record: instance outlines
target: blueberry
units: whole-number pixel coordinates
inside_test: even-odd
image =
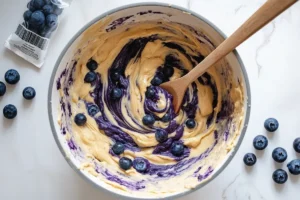
[[[300,159],[297,159],[293,160],[287,164],[287,166],[289,170],[290,173],[294,175],[299,175],[300,173]]]
[[[146,91],[146,97],[150,99],[153,99],[155,96],[155,91],[153,87],[148,87]]]
[[[33,1],[29,1],[31,2],[28,2],[27,7],[30,11],[34,12],[36,9],[33,5]]]
[[[23,91],[23,97],[28,100],[30,100],[34,98],[36,94],[36,92],[34,88],[30,87],[26,87]]]
[[[94,116],[100,111],[98,107],[99,106],[92,104],[94,105],[89,105],[88,108],[88,114],[93,117]]]
[[[2,82],[0,80],[0,96],[3,96],[6,92],[6,85]]]
[[[57,27],[58,26],[52,27],[44,26],[40,28],[39,35],[43,37],[50,38],[50,37],[52,33]]]
[[[196,123],[194,119],[188,119],[185,124],[186,124],[186,126],[190,129],[194,128],[196,125]]]
[[[37,10],[42,9],[43,6],[45,5],[44,0],[31,0],[32,3],[31,3],[33,7]]]
[[[177,141],[173,142],[173,143],[171,147],[171,152],[174,156],[178,156],[178,157],[182,155],[183,155],[184,151],[184,145],[180,142]]]
[[[46,24],[49,28],[56,27],[58,23],[58,19],[57,15],[53,14],[49,14],[46,18]]]
[[[162,117],[161,121],[165,122],[169,122],[171,119],[171,115],[168,113],[167,113]]]
[[[247,153],[247,155],[246,153],[243,159],[244,163],[248,166],[253,166],[256,162],[257,158],[256,158],[255,154],[251,153]]]
[[[294,150],[298,153],[300,153],[300,138],[296,138],[293,143]],[[0,95],[1,97],[1,93]]]
[[[3,114],[5,118],[9,119],[13,119],[14,118],[17,116],[17,108],[13,105],[9,104],[5,106],[3,110]]]
[[[163,74],[167,77],[171,77],[174,73],[174,68],[169,66],[165,66],[163,69]]]
[[[112,151],[117,155],[119,155],[123,153],[125,149],[124,144],[120,143],[121,142],[116,142],[112,147]]]
[[[272,153],[272,156],[275,161],[280,163],[284,162],[287,158],[287,154],[286,150],[280,147],[278,147],[274,149]]]
[[[140,172],[141,173],[146,172],[150,165],[150,164],[146,159],[139,157],[138,157],[134,159],[133,162],[133,168],[137,170],[136,171]]]
[[[85,125],[85,124],[87,120],[86,116],[84,114],[80,113],[76,115],[74,119],[75,123],[79,126],[81,126]]]
[[[5,74],[5,81],[10,84],[14,84],[18,83],[19,79],[20,81],[20,76],[18,72],[19,71],[13,70],[15,69],[12,69],[8,70]]]
[[[47,4],[48,5],[44,5],[42,10],[45,16],[52,14],[54,12],[54,8],[52,6]]]
[[[29,21],[30,18],[32,14],[33,13],[29,10],[28,10],[24,12],[23,17],[25,21]]]
[[[112,72],[110,78],[111,76],[112,81],[116,82],[119,81],[121,75],[120,74],[118,71],[114,71]]]
[[[34,11],[31,16],[29,20],[29,24],[33,26],[34,27],[38,27],[44,24],[45,22],[45,17],[43,13],[44,12],[37,10],[39,11]]]
[[[163,142],[167,141],[168,137],[168,133],[165,131],[161,129],[157,129],[155,133],[155,137],[156,139],[159,143],[163,143]]]
[[[97,69],[98,68],[98,64],[95,60],[91,59],[90,59],[86,65],[89,70],[93,71]]]
[[[253,145],[255,149],[260,150],[261,150],[265,149],[268,145],[268,140],[265,136],[261,135],[259,135],[255,137],[253,141]]]
[[[277,130],[279,126],[279,124],[277,120],[273,118],[267,118],[269,119],[265,120],[264,125],[265,129],[270,132],[273,132]]]
[[[112,99],[116,100],[121,98],[123,94],[122,90],[119,88],[114,88],[111,93],[111,95]]]
[[[123,170],[127,170],[131,168],[132,166],[132,162],[129,158],[125,157],[122,157],[119,161],[119,165]]]
[[[85,75],[84,82],[89,83],[91,83],[95,81],[97,77],[97,74],[95,72],[91,71],[90,71]]]
[[[154,86],[159,86],[162,82],[163,84],[163,81],[160,77],[156,76],[151,80],[151,84]]]
[[[52,3],[51,0],[44,0],[44,1],[46,5],[50,5]]]
[[[142,119],[143,124],[147,126],[153,125],[155,122],[155,120],[153,116],[151,115],[145,115]]]
[[[281,169],[276,169],[278,170],[274,171],[272,177],[275,183],[276,182],[278,184],[283,184],[287,181],[288,177],[288,176],[287,172]]]

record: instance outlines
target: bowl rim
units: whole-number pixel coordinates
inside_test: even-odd
[[[204,22],[217,32],[222,38],[226,39],[227,37],[220,29],[211,22],[204,17],[197,13],[186,8],[179,6],[171,4],[155,2],[145,2],[141,3],[136,3],[124,5],[110,10],[101,14],[83,26],[70,40],[64,48],[60,54],[56,62],[51,75],[48,90],[48,114],[50,125],[52,132],[53,136],[60,151],[67,162],[73,170],[77,172],[83,179],[90,183],[95,187],[100,189],[105,192],[119,198],[135,200],[142,199],[142,200],[159,199],[169,199],[181,197],[191,193],[203,187],[209,183],[217,177],[229,164],[233,158],[236,154],[244,138],[247,128],[249,122],[251,107],[251,98],[250,83],[248,77],[247,72],[239,54],[236,49],[232,51],[239,64],[244,78],[246,91],[247,91],[247,100],[246,98],[247,107],[245,115],[244,126],[241,131],[239,138],[234,148],[226,160],[209,179],[201,183],[194,188],[184,192],[169,196],[161,198],[144,198],[132,197],[117,193],[107,189],[97,184],[85,175],[68,157],[62,145],[59,140],[58,135],[55,128],[55,123],[53,119],[52,104],[52,91],[55,81],[54,79],[58,68],[62,59],[69,48],[73,43],[84,31],[95,23],[108,15],[112,14],[119,11],[130,8],[146,6],[150,6],[167,7],[179,10],[188,13]]]

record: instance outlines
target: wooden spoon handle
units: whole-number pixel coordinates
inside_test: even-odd
[[[222,58],[224,57],[232,51],[243,42],[255,33],[272,20],[292,5],[298,0],[267,0],[267,2],[254,13],[247,21],[228,38],[224,41],[198,65],[186,75],[186,79],[190,83],[194,81],[206,71],[209,67],[213,65]]]

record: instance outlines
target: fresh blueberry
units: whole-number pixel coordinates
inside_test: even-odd
[[[261,150],[265,149],[268,145],[268,140],[265,136],[261,135],[259,135],[255,137],[253,141],[253,145],[255,149],[260,150]]]
[[[151,80],[151,84],[154,86],[159,86],[162,82],[163,84],[163,81],[160,77],[156,76]]]
[[[50,37],[52,33],[57,27],[58,26],[52,27],[44,26],[40,28],[39,35],[43,37],[50,38]]]
[[[88,114],[93,117],[94,116],[100,111],[98,107],[99,106],[92,104],[94,105],[89,105],[88,108]]]
[[[286,150],[280,147],[278,147],[274,149],[272,153],[272,156],[275,161],[280,163],[284,162],[287,158],[287,154]]]
[[[119,161],[119,165],[123,170],[127,170],[131,168],[132,166],[132,162],[129,158],[125,157],[122,157]]]
[[[138,157],[134,159],[133,162],[133,168],[137,170],[136,171],[140,172],[141,173],[146,172],[150,165],[150,164],[146,159],[139,157]]]
[[[148,87],[146,91],[146,97],[150,99],[154,98],[155,96],[155,91],[153,87]]]
[[[33,13],[29,10],[28,10],[24,12],[23,17],[25,21],[29,21],[30,18],[32,14]]]
[[[49,28],[56,27],[58,23],[58,19],[57,15],[53,14],[49,14],[46,18],[46,24]]]
[[[243,159],[244,163],[248,166],[253,166],[256,162],[257,158],[256,158],[255,154],[251,153],[247,153],[247,155],[246,153]]]
[[[186,120],[186,123],[185,123],[188,128],[191,129],[195,127],[196,125],[196,123],[194,119],[190,119]]]
[[[173,143],[171,147],[171,152],[174,156],[178,156],[178,157],[182,155],[184,152],[184,145],[180,142],[177,141],[173,142]]]
[[[3,114],[5,118],[9,119],[13,119],[14,118],[17,116],[17,108],[13,105],[9,104],[5,106],[3,110]]]
[[[0,96],[3,96],[6,92],[6,85],[2,82],[0,80]]]
[[[114,88],[111,93],[112,100],[113,99],[115,99],[116,100],[121,98],[123,94],[122,90],[119,88]]]
[[[165,122],[169,122],[171,119],[171,115],[168,113],[167,113],[162,117],[161,121]]]
[[[37,10],[39,11],[34,11],[31,16],[29,20],[29,24],[35,27],[38,27],[44,24],[45,22],[45,17],[43,13],[44,12]]]
[[[300,137],[298,138],[296,138],[293,143],[293,146],[296,152],[299,153],[300,153]]]
[[[114,71],[111,73],[111,77],[112,81],[116,82],[119,81],[121,75],[120,74],[118,71]]]
[[[265,129],[270,132],[273,132],[277,130],[279,126],[279,123],[276,119],[272,118],[267,118],[269,119],[265,120],[264,125]]]
[[[278,184],[283,184],[287,181],[288,177],[288,176],[287,172],[281,169],[276,169],[278,170],[274,171],[272,177],[275,183],[276,182]]]
[[[76,115],[74,120],[75,122],[78,126],[82,126],[85,125],[86,121],[87,121],[87,119],[85,115],[81,113],[80,113]]]
[[[113,152],[117,155],[119,155],[123,153],[125,149],[125,148],[124,144],[120,143],[121,142],[116,142],[112,147]]]
[[[53,6],[52,6],[48,4],[46,5],[44,5],[42,10],[45,16],[52,14],[54,11],[54,10]]]
[[[163,74],[167,77],[171,77],[174,73],[174,68],[169,66],[165,66],[164,68],[163,66]]]
[[[10,84],[14,84],[18,83],[19,79],[20,81],[20,76],[18,72],[19,71],[13,70],[15,69],[12,69],[8,70],[5,74],[5,81]]]
[[[153,125],[155,122],[155,120],[153,116],[151,115],[145,115],[142,119],[143,124],[147,126]]]
[[[30,87],[26,87],[23,91],[23,97],[28,100],[30,100],[34,98],[36,94],[36,92],[34,88]]]
[[[33,1],[29,1],[31,2],[28,2],[27,7],[30,11],[34,12],[36,9],[33,5]]]
[[[46,5],[50,5],[52,3],[51,0],[44,0],[44,1]]]
[[[37,10],[42,9],[44,5],[45,5],[44,0],[31,0],[32,3],[31,3],[33,7]]]
[[[95,60],[91,59],[90,59],[86,65],[89,70],[93,71],[97,69],[98,68],[98,64]]]
[[[84,82],[89,83],[91,83],[95,81],[97,77],[97,74],[95,72],[91,71],[90,71],[85,75]]]
[[[161,143],[165,142],[168,138],[168,134],[165,130],[159,129],[157,129],[155,133],[155,137],[158,142]]]
[[[287,167],[288,167],[290,173],[294,175],[299,175],[300,173],[300,159],[295,159],[288,163]]]

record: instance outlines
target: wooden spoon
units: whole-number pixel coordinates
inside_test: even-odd
[[[267,0],[267,2],[254,13],[247,21],[228,38],[224,41],[212,52],[200,63],[187,74],[181,78],[168,82],[159,85],[173,95],[173,103],[176,114],[178,112],[182,102],[185,92],[190,84],[203,74],[206,70],[228,54],[232,51],[243,42],[280,14],[296,2],[298,0]]]

